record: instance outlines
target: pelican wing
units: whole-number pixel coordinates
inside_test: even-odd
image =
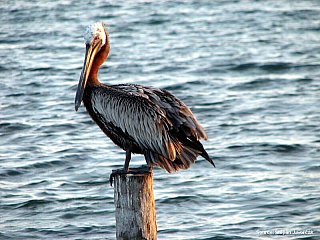
[[[169,119],[173,126],[174,132],[179,132],[185,137],[193,137],[197,140],[203,139],[207,140],[207,134],[199,123],[196,118],[188,107],[180,100],[172,94],[166,90],[152,87],[148,87],[134,84],[124,84],[122,85],[116,85],[116,87],[124,91],[127,91],[138,96],[143,97],[149,100],[161,109],[165,116]]]
[[[184,103],[169,92],[164,89],[161,89],[133,84],[125,84],[119,85],[112,86],[130,94],[136,96],[140,99],[144,99],[154,107],[160,111],[162,116],[170,121],[170,129],[168,133],[170,138],[169,142],[171,147],[175,149],[175,154],[176,158],[167,159],[164,154],[162,156],[156,153],[148,152],[145,153],[146,160],[163,168],[170,172],[189,168],[195,161],[198,155],[200,155],[210,162],[214,167],[214,163],[199,141],[201,139],[207,139],[207,135],[189,108]]]
[[[94,94],[91,98],[93,110],[97,115],[103,117],[105,123],[111,124],[120,129],[128,138],[132,139],[145,149],[148,149],[163,156],[168,159],[173,160],[176,158],[176,151],[168,133],[172,126],[172,124],[160,107],[147,99],[142,97],[134,91],[124,91],[123,89],[114,87],[97,88],[97,94]]]

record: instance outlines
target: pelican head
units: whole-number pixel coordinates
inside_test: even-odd
[[[97,22],[87,28],[84,37],[86,48],[85,58],[83,68],[81,73],[77,91],[75,99],[75,110],[77,111],[81,103],[86,85],[89,78],[93,81],[96,80],[97,73],[100,66],[105,60],[108,55],[110,47],[108,37],[108,35],[105,24],[101,22]]]

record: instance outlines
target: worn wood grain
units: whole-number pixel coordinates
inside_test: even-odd
[[[147,173],[142,173],[114,174],[114,200],[116,211],[116,235],[117,239],[125,240],[130,239],[157,239],[157,231],[156,218],[155,203],[153,189],[153,175],[151,171]]]

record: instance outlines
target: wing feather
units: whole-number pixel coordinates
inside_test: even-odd
[[[174,160],[176,155],[174,146],[170,142],[170,138],[168,135],[169,130],[172,128],[172,124],[161,108],[152,102],[144,98],[138,97],[140,94],[137,95],[123,91],[113,88],[109,88],[107,92],[102,90],[106,88],[102,88],[97,94],[93,95],[91,100],[92,102],[93,110],[95,113],[103,116],[106,122],[110,122],[132,138],[141,146],[145,149],[148,149],[163,156],[168,159]]]
[[[139,96],[145,98],[149,100],[161,109],[165,115],[171,122],[175,131],[181,131],[185,133],[186,137],[193,136],[198,140],[203,139],[207,140],[207,134],[199,123],[196,118],[188,107],[180,100],[168,91],[164,89],[160,89],[152,87],[148,87],[135,84],[124,84],[122,85],[115,85],[113,86],[125,91],[127,91],[134,95]]]

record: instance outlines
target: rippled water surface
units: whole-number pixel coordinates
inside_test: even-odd
[[[97,21],[104,21],[108,28],[111,44],[110,56],[99,72],[99,79],[106,84],[135,83],[166,88],[189,105],[207,132],[209,139],[204,145],[216,163],[215,170],[201,157],[188,171],[181,171],[170,175],[162,169],[154,169],[154,184],[159,239],[270,239],[278,236],[262,234],[274,231],[309,231],[310,235],[287,234],[283,239],[320,239],[320,223],[320,103],[319,99],[320,73],[320,1],[302,1],[187,1],[33,1],[2,1],[0,8],[0,207],[0,239],[115,239],[115,211],[113,203],[113,190],[109,185],[109,175],[112,169],[123,166],[125,154],[106,137],[92,121],[82,105],[78,113],[74,112],[74,97],[85,53],[83,36],[86,26]],[[144,163],[143,156],[135,155],[130,166],[138,166]]]

